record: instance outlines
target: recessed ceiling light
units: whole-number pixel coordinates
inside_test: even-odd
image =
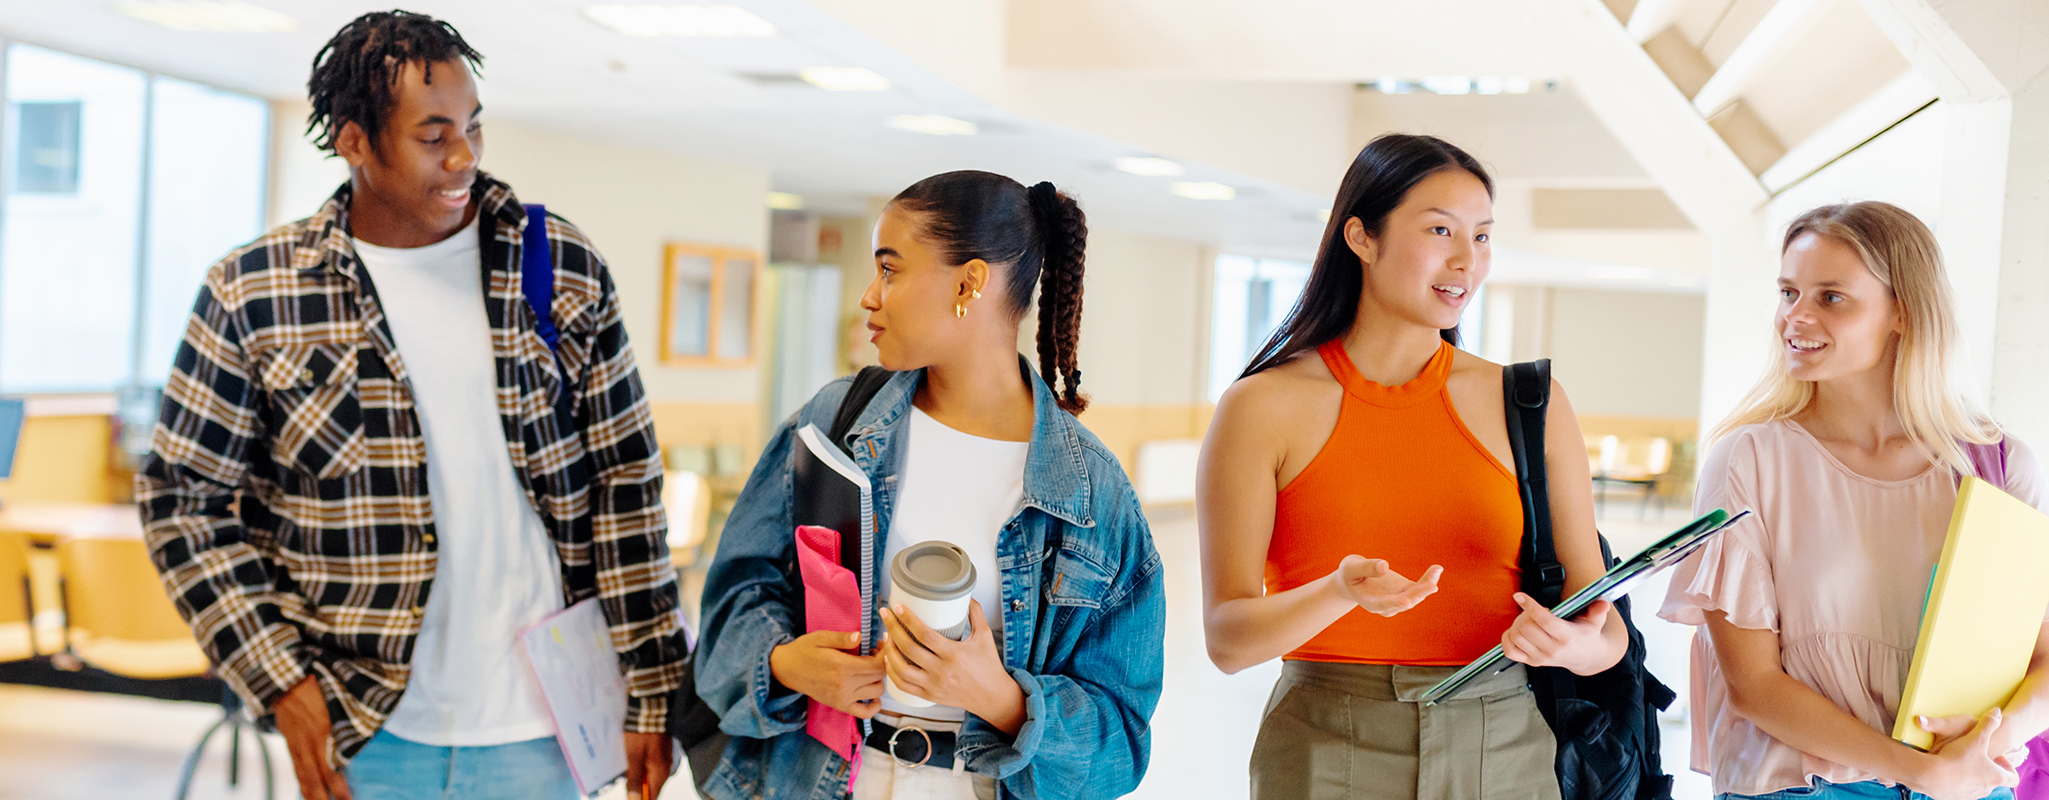
[[[767,37],[776,34],[773,25],[752,13],[732,5],[696,5],[607,4],[587,6],[584,11],[587,17],[600,24],[626,35],[647,37],[664,36],[707,37]]]
[[[869,70],[856,67],[817,67],[800,70],[799,75],[803,80],[828,91],[883,91],[889,89],[890,83],[885,77]]]
[[[1115,160],[1115,169],[1136,175],[1152,177],[1169,177],[1184,175],[1185,169],[1181,164],[1163,158],[1153,157],[1120,157]]]
[[[1183,198],[1199,200],[1231,200],[1237,195],[1234,187],[1214,182],[1177,182],[1171,185],[1172,193]]]
[[[280,32],[297,30],[297,22],[293,17],[277,11],[233,0],[125,0],[113,6],[116,12],[163,27],[183,31],[238,32]]]
[[[912,132],[930,135],[975,135],[978,131],[978,126],[972,122],[939,115],[897,115],[889,119],[888,123],[890,127]]]
[[[775,210],[802,211],[805,204],[804,198],[800,195],[781,192],[769,192],[767,196],[767,207]]]
[[[1623,282],[1635,282],[1651,280],[1654,276],[1654,272],[1648,268],[1632,266],[1595,265],[1588,268],[1587,273],[1588,277],[1597,280]]]
[[[1440,95],[1462,95],[1471,92],[1473,81],[1469,78],[1461,76],[1429,76],[1424,78],[1419,82],[1426,89]]]

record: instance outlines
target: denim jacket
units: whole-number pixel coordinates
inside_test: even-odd
[[[1014,739],[970,713],[956,742],[968,770],[998,778],[1005,798],[1106,798],[1134,791],[1149,763],[1149,721],[1162,690],[1164,594],[1161,565],[1138,500],[1116,458],[1071,415],[1057,407],[1053,392],[1020,360],[1034,394],[1034,421],[1023,480],[1023,500],[998,537],[1004,663],[1025,694],[1026,720]],[[793,581],[792,452],[803,424],[827,429],[852,380],[845,377],[827,386],[775,432],[726,523],[703,593],[702,638],[696,657],[697,690],[734,738],[706,787],[713,798],[840,798],[847,792],[851,765],[805,733],[806,698],[772,680],[770,650],[805,633]],[[876,521],[891,520],[912,398],[923,370],[898,373],[884,385],[846,435],[856,462],[871,478]],[[887,522],[866,537],[878,564],[882,560]],[[869,618],[863,641],[879,641],[883,632],[879,619]],[[866,591],[880,593],[881,569]]]

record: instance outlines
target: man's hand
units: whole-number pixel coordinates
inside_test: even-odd
[[[788,643],[776,647],[771,651],[770,665],[773,678],[784,686],[833,708],[863,719],[871,718],[879,709],[879,700],[883,692],[884,667],[880,656],[860,656],[846,651],[857,650],[860,644],[860,634],[856,632],[819,631],[805,634]]]
[[[654,800],[660,796],[662,789],[672,772],[672,753],[671,740],[666,733],[639,733],[625,732],[627,797],[631,800]]]
[[[277,730],[285,740],[302,796],[306,800],[351,800],[351,794],[343,777],[328,764],[331,724],[324,696],[315,677],[308,675],[276,702],[272,710]]]

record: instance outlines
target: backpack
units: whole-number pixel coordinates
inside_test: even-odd
[[[1662,771],[1657,711],[1667,708],[1677,695],[1645,669],[1646,647],[1641,633],[1630,620],[1630,600],[1624,596],[1613,603],[1629,634],[1625,656],[1610,669],[1592,676],[1580,676],[1560,667],[1528,668],[1529,681],[1540,712],[1553,731],[1557,744],[1556,768],[1563,800],[1671,800],[1673,778]],[[1566,574],[1555,553],[1545,476],[1544,425],[1551,379],[1549,359],[1506,366],[1503,371],[1506,420],[1524,511],[1524,534],[1521,558],[1523,591],[1549,608],[1562,601]],[[1605,537],[1598,537],[1605,568],[1612,568],[1617,562]]]

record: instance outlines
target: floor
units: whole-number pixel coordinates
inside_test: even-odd
[[[220,716],[216,706],[87,694],[29,687],[0,686],[0,798],[30,800],[114,800],[173,797],[183,759],[202,732]],[[1153,761],[1147,777],[1133,797],[1154,800],[1173,798],[1244,798],[1247,794],[1246,765],[1260,714],[1280,666],[1273,662],[1227,676],[1210,664],[1202,643],[1197,529],[1191,513],[1168,508],[1152,514],[1153,533],[1167,567],[1166,687],[1153,723]],[[1708,779],[1685,769],[1688,742],[1683,703],[1689,629],[1658,620],[1653,614],[1666,589],[1662,580],[1652,580],[1632,592],[1641,605],[1634,618],[1649,640],[1653,672],[1681,693],[1682,700],[1664,720],[1666,770],[1678,777],[1677,800],[1708,800]],[[244,747],[242,786],[232,791],[226,784],[226,752],[218,739],[200,764],[190,797],[200,800],[264,798],[258,754]],[[1601,525],[1619,554],[1628,555],[1690,518],[1680,506],[1639,522],[1634,502],[1612,502]],[[276,798],[295,798],[298,792],[280,739],[265,737],[276,766]],[[663,800],[692,797],[686,777],[671,783]],[[619,789],[600,797],[619,800]]]

